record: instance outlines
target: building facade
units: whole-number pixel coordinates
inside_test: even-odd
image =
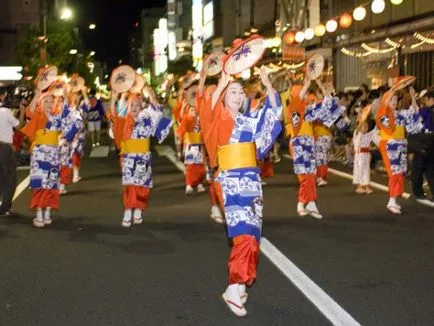
[[[40,18],[40,4],[39,0],[0,0],[0,66],[15,64],[14,59],[16,46],[21,32],[25,26],[32,24],[39,24]]]

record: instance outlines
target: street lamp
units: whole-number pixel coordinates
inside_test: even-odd
[[[76,49],[72,49],[69,51],[69,55],[70,54],[74,55],[78,53],[78,50]]]
[[[66,7],[65,7],[61,10],[61,14],[60,19],[63,20],[68,20],[72,18],[73,14],[72,10],[70,8]]]
[[[96,28],[96,24],[93,24],[93,23],[89,25],[89,29],[92,30],[94,30]]]
[[[92,56],[96,55],[95,54],[95,51],[91,51],[89,55]]]

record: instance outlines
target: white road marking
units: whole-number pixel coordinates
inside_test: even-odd
[[[26,189],[28,188],[30,180],[30,175],[29,175],[22,181],[21,182],[17,187],[13,198],[13,201]]]
[[[345,178],[349,180],[353,180],[353,176],[351,174],[334,169],[329,167],[328,170],[330,173],[340,177]],[[382,184],[375,182],[371,181],[370,184],[371,187],[382,191],[387,192],[389,191],[388,187]],[[428,200],[417,200],[417,202],[423,205],[434,208],[434,202],[432,202]],[[411,195],[410,193],[404,192],[402,196],[405,199],[410,199]],[[289,160],[290,160],[290,156],[288,154],[284,154],[283,157]]]
[[[175,150],[171,147],[167,145],[158,145],[160,146],[155,146],[155,148],[159,156],[167,157],[176,167],[179,170],[184,173],[185,171],[185,167],[184,163],[179,160],[177,158]]]
[[[358,322],[341,307],[326,293],[307,276],[269,241],[264,236],[261,240],[260,248],[262,253],[289,279],[321,312],[327,318],[331,321],[333,325],[340,326],[361,326]],[[159,156],[166,156],[181,172],[185,172],[185,165],[177,159],[175,151],[169,146],[156,146],[155,148]]]
[[[351,180],[353,180],[353,176],[351,174],[340,171],[332,168],[328,168],[328,171],[332,174]],[[379,183],[374,182],[370,181],[370,186],[377,189],[382,191],[387,192],[389,191],[388,187]],[[434,207],[434,202],[432,202],[428,200],[417,200],[420,204],[431,207]],[[411,195],[410,193],[404,192],[402,196],[405,199],[410,199]]]
[[[15,170],[20,171],[25,171],[30,170],[30,166],[20,166]]]
[[[109,151],[109,146],[98,146],[94,148],[93,148],[90,154],[90,157],[93,158],[103,158],[108,157]]]
[[[352,326],[361,325],[326,293],[305,274],[281,252],[269,241],[265,238],[262,238],[260,248],[262,253],[288,278],[319,310],[333,325],[340,326]]]

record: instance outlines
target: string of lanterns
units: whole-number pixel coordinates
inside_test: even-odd
[[[398,43],[388,38],[383,41],[391,47],[382,49],[373,47],[366,44],[367,43],[362,43],[361,46],[366,52],[362,52],[354,51],[344,48],[340,51],[346,55],[360,58],[363,57],[368,56],[372,54],[386,54],[392,52],[400,47],[405,49],[406,45],[402,43],[404,39],[400,39]],[[434,39],[425,36],[417,32],[412,35],[420,42],[410,45],[410,48],[413,49],[417,48],[425,44],[434,44]]]
[[[348,29],[352,25],[353,21],[361,21],[366,18],[367,12],[366,7],[369,3],[364,4],[360,5],[353,10],[352,15],[348,12],[346,12],[339,16],[328,20],[325,25],[322,23],[314,27],[310,27],[302,31],[291,31],[287,33],[293,33],[293,40],[298,43],[301,43],[305,40],[310,40],[314,38],[314,36],[320,37],[324,36],[326,32],[333,33],[337,30],[338,26],[344,29]],[[384,0],[373,0],[371,4],[371,10],[374,14],[378,14],[382,13],[385,9],[386,4]],[[393,5],[400,5],[404,0],[390,0]]]
[[[433,39],[426,37],[423,35],[417,32],[415,32],[414,35],[414,37],[425,43],[432,44],[434,44],[434,39]]]

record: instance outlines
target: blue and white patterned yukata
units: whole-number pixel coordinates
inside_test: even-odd
[[[161,143],[169,134],[172,124],[172,120],[164,117],[162,111],[151,106],[149,106],[140,112],[136,121],[132,132],[131,139],[144,139],[154,137]],[[122,155],[122,185],[126,186],[131,185],[147,187],[152,187],[151,151],[147,153],[126,153]]]
[[[259,167],[253,168],[244,168],[220,171],[215,180],[220,183],[222,188],[224,205],[225,216],[228,229],[228,236],[231,238],[241,235],[250,235],[255,237],[259,241],[261,237],[262,223],[263,197]],[[280,117],[282,113],[282,108],[279,96],[276,94],[277,107],[272,109],[268,96],[264,105],[255,116],[246,116],[238,113],[229,143],[230,144],[249,142],[255,142],[256,146],[256,159],[262,160],[272,147],[282,128],[280,121]]]
[[[60,173],[60,150],[59,146],[56,146],[40,144],[41,145],[36,145],[32,148],[30,178],[30,189],[58,189]],[[49,116],[45,127],[45,131],[53,131],[62,132],[63,134],[61,141],[71,142],[75,136],[76,133],[82,124],[81,120],[77,119],[75,115],[70,115],[69,109],[65,107],[65,110],[60,114]]]
[[[291,138],[290,142],[293,149],[293,155],[294,171],[296,175],[305,174],[315,174],[316,172],[315,141],[313,136],[307,135],[299,135]],[[307,107],[304,119],[307,123],[319,122],[323,123],[326,127],[331,127],[346,109],[344,107],[339,105],[337,100],[326,96],[320,103],[314,104]],[[291,124],[296,125],[299,123],[304,123],[298,118],[297,120],[293,115]]]
[[[185,165],[192,164],[203,164],[204,162],[203,148],[203,144],[193,143],[189,144],[185,144],[184,149],[184,163]],[[200,132],[200,127],[199,118],[196,118],[193,132],[198,133]],[[188,132],[187,130],[186,135]]]
[[[68,107],[66,104],[61,114],[61,127],[63,134],[71,135],[73,138],[66,137],[62,137],[59,142],[60,158],[60,165],[64,167],[72,168],[72,158],[73,148],[72,143],[74,139],[78,132],[84,128],[83,121],[79,113],[75,110]]]
[[[407,171],[407,138],[402,139],[389,139],[386,144],[386,150],[390,162],[392,174],[405,174]],[[395,123],[395,128],[399,126],[405,127],[408,134],[413,134],[421,132],[423,129],[423,120],[420,114],[411,107],[409,109],[394,111]],[[386,115],[380,118],[382,122],[386,127],[390,124]]]
[[[86,130],[83,123],[83,126],[78,132],[72,143],[72,154],[75,154],[74,153],[80,157],[84,156],[85,141],[86,135]],[[78,107],[76,112],[83,122],[85,121],[86,117],[86,113],[89,109],[89,105],[85,102],[83,100],[82,104]]]

